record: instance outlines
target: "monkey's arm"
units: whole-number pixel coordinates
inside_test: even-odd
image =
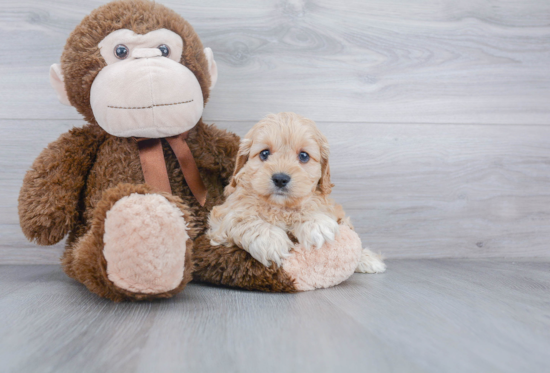
[[[199,151],[192,153],[200,155],[195,158],[199,167],[209,168],[213,171],[218,172],[224,183],[224,186],[228,184],[234,170],[236,157],[238,152],[240,137],[228,131],[218,128],[214,125],[206,125],[201,122],[197,127],[197,132],[200,132],[200,135],[196,136],[195,145]]]
[[[103,142],[107,135],[98,125],[87,125],[81,128],[74,128],[49,145],[42,152],[34,162],[31,168],[25,175],[19,197],[19,204],[18,208],[21,228],[28,239],[42,245],[51,245],[57,243],[69,232],[78,216],[77,208],[81,192],[85,184],[88,173],[94,161],[99,145]]]

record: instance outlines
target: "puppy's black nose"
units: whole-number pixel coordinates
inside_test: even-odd
[[[289,182],[291,179],[291,178],[288,174],[282,173],[278,173],[273,175],[272,176],[272,180],[276,187],[281,188],[285,187]]]

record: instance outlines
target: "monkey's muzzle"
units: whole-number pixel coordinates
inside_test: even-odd
[[[147,52],[148,48],[144,48],[129,59],[105,66],[97,76],[92,85],[90,95],[91,106],[97,123],[109,134],[120,137],[136,137],[159,138],[174,136],[185,132],[194,127],[202,115],[204,105],[201,87],[195,75],[185,66],[173,60]]]

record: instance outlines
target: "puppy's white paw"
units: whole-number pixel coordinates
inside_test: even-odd
[[[297,239],[305,248],[309,248],[313,247],[318,248],[322,247],[325,242],[333,242],[339,232],[340,227],[336,220],[329,217],[329,216],[322,214],[318,214],[311,219],[297,226],[293,231],[293,233]]]
[[[360,261],[355,271],[357,273],[382,273],[386,271],[386,266],[383,260],[381,255],[373,253],[373,252],[366,248],[363,248]]]
[[[289,252],[293,246],[292,242],[285,231],[272,225],[270,228],[265,230],[250,241],[247,246],[243,244],[243,248],[251,254],[253,258],[259,261],[266,266],[270,266],[273,261],[277,266],[281,266],[282,260],[286,258],[290,255]]]

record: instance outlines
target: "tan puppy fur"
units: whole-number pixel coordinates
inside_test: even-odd
[[[268,267],[272,261],[280,266],[282,262],[294,245],[291,236],[306,248],[319,248],[326,242],[332,242],[339,233],[340,223],[351,226],[340,205],[336,204],[329,196],[332,187],[328,162],[329,150],[327,139],[317,128],[313,121],[293,113],[281,113],[276,115],[271,114],[255,125],[241,141],[236,167],[231,183],[224,189],[227,199],[224,204],[213,208],[209,220],[210,229],[208,233],[213,245],[238,246],[249,252],[256,259]],[[286,183],[276,180],[277,174],[289,179]],[[368,256],[383,264],[379,257]]]

